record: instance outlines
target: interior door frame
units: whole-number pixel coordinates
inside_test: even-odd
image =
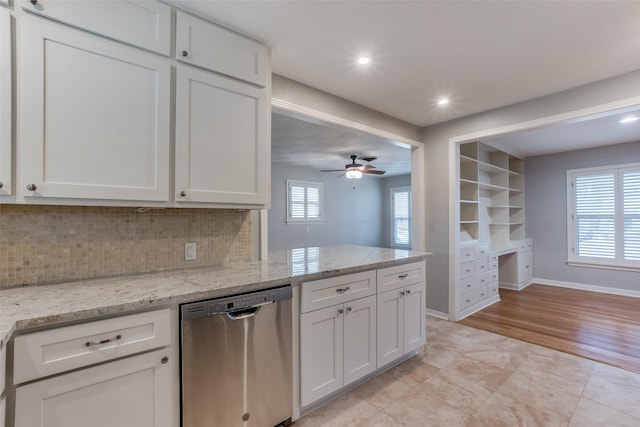
[[[425,233],[426,215],[425,211],[424,154],[424,146],[422,142],[367,125],[277,98],[272,98],[271,102],[272,112],[321,124],[343,127],[359,131],[394,141],[411,149],[411,173],[412,207],[411,232],[412,250],[419,251],[425,251]],[[266,261],[268,250],[268,235],[267,224],[268,212],[265,208],[255,213],[252,221],[254,237],[253,241],[258,242],[254,252],[254,256]]]

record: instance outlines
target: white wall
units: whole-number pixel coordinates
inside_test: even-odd
[[[635,97],[640,97],[640,70],[613,78],[582,86],[573,89],[448,122],[428,127],[423,130],[423,140],[425,144],[425,169],[427,218],[426,237],[427,250],[434,253],[429,262],[429,272],[427,276],[427,307],[432,310],[447,313],[449,309],[450,263],[452,256],[449,240],[449,231],[455,212],[450,211],[449,182],[455,179],[454,161],[449,156],[450,138],[542,118]],[[534,265],[534,275],[538,274]]]
[[[527,235],[534,240],[534,274],[536,278],[597,286],[605,288],[613,288],[640,291],[640,272],[621,271],[571,266],[567,266],[567,170],[572,169],[640,162],[640,141],[631,143],[612,145],[604,147],[527,158],[525,162],[525,211]]]
[[[353,244],[369,246],[385,246],[382,239],[383,219],[383,206],[382,179],[366,176],[356,181],[353,189],[354,182],[343,177],[338,177],[339,173],[324,173],[304,167],[299,167],[283,164],[272,164],[272,202],[268,217],[269,250],[276,250],[312,246],[321,246],[341,244]],[[319,224],[286,224],[286,183],[287,179],[317,182],[323,183],[323,222]]]

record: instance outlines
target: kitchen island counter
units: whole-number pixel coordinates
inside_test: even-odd
[[[261,289],[290,283],[295,284],[318,279],[424,260],[430,254],[426,252],[348,245],[304,248],[270,252],[267,260],[211,267],[79,281],[42,285],[27,285],[0,290],[0,348],[4,347],[14,333],[29,329],[50,327],[60,324],[177,305],[182,303]]]

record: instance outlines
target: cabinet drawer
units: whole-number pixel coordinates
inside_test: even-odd
[[[104,1],[69,1],[39,0],[33,3],[26,0],[21,0],[20,4],[24,10],[75,26],[84,30],[169,56],[171,44],[171,7],[159,2],[114,0]]]
[[[459,306],[460,310],[463,310],[473,306],[487,298],[487,287],[485,286],[470,291],[462,294],[459,302]]]
[[[484,274],[475,275],[460,281],[460,292],[463,293],[470,291],[468,290],[476,289],[482,286],[486,286],[489,282],[488,276],[485,272]]]
[[[497,266],[498,264],[499,258],[497,254],[493,253],[491,253],[488,255],[488,259],[489,263],[493,263],[495,262]]]
[[[494,283],[488,285],[487,290],[487,294],[488,298],[490,298],[494,296],[499,294],[499,286],[498,282],[494,282]]]
[[[460,262],[465,262],[470,261],[475,259],[475,246],[463,246],[461,247],[460,248]]]
[[[426,262],[423,261],[418,262],[390,267],[377,270],[377,291],[382,292],[425,281],[426,279]]]
[[[255,41],[203,20],[182,12],[178,10],[176,29],[176,60],[204,68],[249,82],[266,88],[271,77],[269,55],[267,47]]]
[[[498,269],[499,265],[499,262],[496,256],[496,259],[494,260],[489,259],[487,269],[489,271],[496,269]]]
[[[488,256],[488,244],[484,243],[486,244],[480,244],[475,246],[475,259],[480,259],[484,258]]]
[[[489,284],[494,282],[498,282],[499,278],[499,270],[497,269],[492,269],[487,272],[487,283]]]
[[[476,274],[481,273],[488,271],[488,266],[486,257],[482,258],[484,259],[479,259],[474,262],[474,266]]]
[[[524,239],[518,241],[518,252],[532,251],[532,239]]]
[[[472,262],[468,262],[460,264],[460,278],[462,279],[467,278],[475,274],[475,261],[470,261]]]
[[[169,345],[171,340],[170,335],[170,311],[167,309],[125,316],[64,327],[19,336],[14,339],[14,380],[15,384],[101,362],[144,351]]]
[[[301,312],[304,313],[342,303],[351,300],[361,298],[372,295],[376,293],[376,270],[369,271],[303,283],[301,290]]]

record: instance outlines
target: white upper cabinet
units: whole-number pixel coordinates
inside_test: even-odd
[[[13,175],[12,160],[12,92],[12,72],[11,27],[11,17],[9,11],[0,7],[0,196],[5,196],[13,194],[13,186],[12,179]]]
[[[270,179],[270,102],[268,90],[205,71],[179,64],[177,68],[176,95],[176,130],[175,189],[177,202],[204,202],[231,205],[250,205],[262,208],[268,204]]]
[[[176,58],[180,61],[201,67],[264,87],[268,87],[271,76],[268,48],[262,44],[185,13],[177,11],[176,40]]]
[[[28,203],[44,198],[151,201],[169,201],[170,109],[170,64],[166,59],[35,17],[24,16],[22,20],[21,139],[19,190]]]
[[[167,5],[156,1],[96,0],[88,1],[66,0],[20,0],[20,4],[24,10],[51,18],[103,36],[169,56],[171,45],[171,8]]]

